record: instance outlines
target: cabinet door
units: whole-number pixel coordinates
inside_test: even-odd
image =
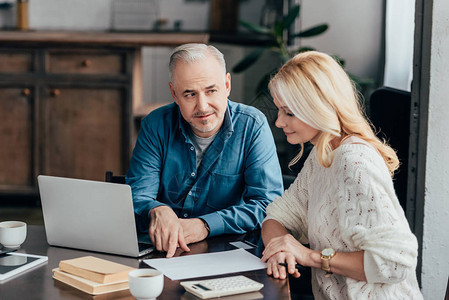
[[[34,57],[32,53],[23,51],[19,51],[12,53],[12,50],[6,50],[0,49],[0,73],[11,74],[28,73],[33,71],[33,67]]]
[[[123,153],[124,145],[130,144],[125,139],[126,123],[123,118],[125,110],[123,92],[120,88],[47,88],[45,92],[42,108],[43,144],[41,148],[43,157],[42,173],[57,176],[96,180],[103,181],[107,169],[119,174],[124,174]]]
[[[4,190],[28,188],[34,184],[33,167],[33,111],[31,90],[27,88],[0,87],[0,189]]]

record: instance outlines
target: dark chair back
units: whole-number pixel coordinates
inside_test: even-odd
[[[126,183],[125,179],[125,175],[113,175],[113,172],[111,171],[106,171],[105,176],[105,180],[106,182],[115,183],[124,184]]]
[[[282,175],[283,180],[284,190],[287,190],[291,184],[292,184],[296,177],[292,175],[288,175],[284,174],[285,175]]]
[[[411,94],[412,93],[387,87],[381,87],[373,92],[370,97],[370,118],[378,133],[378,137],[382,139],[386,139],[389,143],[396,151],[401,164],[397,172],[394,177],[394,186],[400,203],[404,210],[406,210],[406,200],[408,172],[409,139],[410,135],[410,116]]]

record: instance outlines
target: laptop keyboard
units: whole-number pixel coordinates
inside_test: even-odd
[[[152,247],[152,244],[139,242],[138,244],[139,252],[140,252],[149,248]]]

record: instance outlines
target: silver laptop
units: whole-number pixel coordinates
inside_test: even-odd
[[[142,237],[147,241],[139,244],[135,222],[131,190],[130,185],[58,177],[39,175],[38,182],[48,245],[59,246],[136,257],[150,253],[153,249],[147,234]]]

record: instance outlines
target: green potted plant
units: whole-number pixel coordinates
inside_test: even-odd
[[[277,54],[280,59],[281,64],[277,67],[269,71],[262,77],[257,86],[256,90],[257,96],[262,93],[266,94],[268,83],[272,75],[276,73],[280,66],[295,55],[305,51],[314,50],[314,48],[306,46],[295,47],[287,45],[289,38],[308,38],[317,36],[322,34],[328,30],[329,24],[320,24],[297,33],[294,33],[288,36],[287,32],[294,22],[300,15],[300,5],[296,5],[289,10],[288,14],[284,16],[279,20],[275,21],[271,28],[254,24],[244,21],[240,21],[241,25],[253,33],[266,35],[270,41],[268,45],[258,48],[251,52],[235,65],[232,70],[235,73],[240,73],[246,70],[256,62],[266,50]],[[348,73],[350,77],[354,80],[359,90],[369,87],[373,82],[369,79],[362,79]],[[334,58],[344,67],[345,61],[334,54]]]

